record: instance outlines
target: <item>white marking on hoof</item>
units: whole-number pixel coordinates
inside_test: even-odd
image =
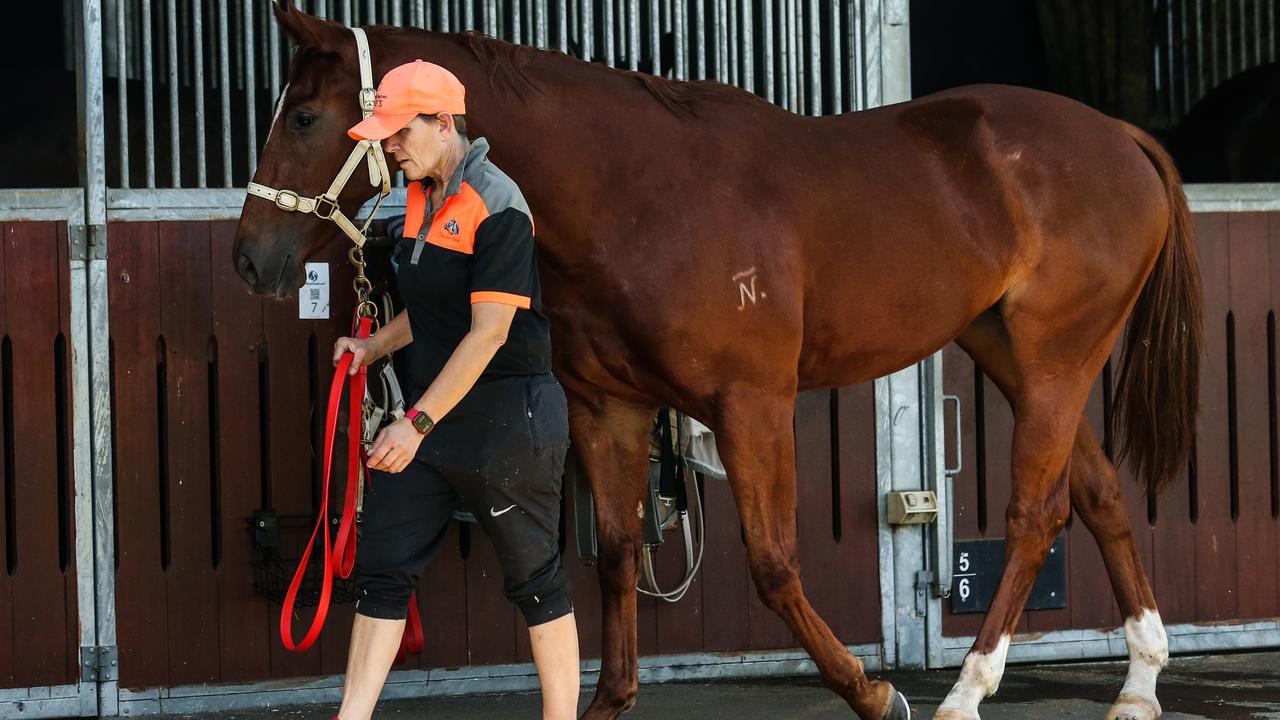
[[[1168,648],[1167,637],[1158,612],[1144,608],[1139,616],[1127,619],[1124,626],[1130,659],[1130,664],[1127,679],[1116,702],[1108,713],[1107,720],[1154,720],[1160,716],[1162,711],[1155,693],[1157,676],[1168,660]]]
[[[976,653],[971,651],[966,657],[960,673],[960,677],[935,714],[934,720],[979,720],[978,707],[982,700],[996,692],[1002,678],[1006,662],[1010,641],[1010,635],[1003,635],[992,653]]]

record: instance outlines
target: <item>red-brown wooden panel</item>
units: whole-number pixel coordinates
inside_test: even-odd
[[[110,331],[114,352],[113,390],[115,398],[113,417],[118,569],[116,583],[121,686],[133,688],[168,684],[170,662],[168,636],[167,588],[161,562],[161,509],[160,505],[157,370],[160,318],[156,311],[161,303],[156,223],[112,223],[109,229],[108,284]]]
[[[318,490],[313,485],[311,461],[313,451],[312,440],[309,379],[307,373],[308,339],[313,321],[299,321],[297,300],[272,301],[263,301],[263,323],[267,354],[267,430],[269,473],[269,499],[272,509],[283,515],[315,515]],[[279,614],[273,611],[270,615],[273,639],[271,643],[273,677],[317,676],[321,671],[321,649],[328,640],[327,633],[322,635],[316,646],[302,653],[288,651],[273,637],[278,637]],[[340,469],[330,484],[330,502],[340,506],[343,473]],[[293,622],[299,636],[310,622],[314,612],[307,610],[296,613]],[[334,468],[345,468],[345,462],[335,459]],[[345,439],[339,439],[337,445],[345,448]],[[327,389],[322,396],[327,402]]]
[[[731,651],[749,648],[748,603],[755,594],[755,589],[750,577],[742,536],[739,516],[728,481],[707,477],[704,483],[704,506],[707,520],[704,561],[701,577],[701,590],[703,607],[709,609],[703,615],[703,633],[704,649],[708,651]]]
[[[645,602],[653,606],[657,654],[689,653],[701,651],[704,645],[702,577],[697,577],[684,597],[676,603],[645,597]],[[683,533],[675,530],[666,533],[665,542],[654,555],[655,575],[662,590],[669,591],[682,583],[686,573],[685,545]],[[690,485],[697,480],[691,474],[685,481]]]
[[[1238,479],[1237,556],[1236,560],[1239,613],[1240,618],[1270,618],[1279,614],[1276,563],[1275,523],[1271,513],[1271,444],[1267,320],[1270,304],[1270,242],[1267,216],[1263,214],[1231,214],[1228,222],[1230,251],[1230,302],[1234,324],[1236,408],[1235,421],[1237,474]]]
[[[416,666],[423,668],[455,667],[467,664],[467,630],[468,618],[466,574],[466,564],[461,555],[459,544],[459,522],[451,521],[437,556],[424,571],[417,593],[424,632],[424,651]]]
[[[9,570],[8,538],[11,528],[9,523],[8,486],[17,479],[7,476],[6,442],[0,441],[0,559],[5,565],[0,570],[0,597],[7,608],[12,600],[12,581]],[[15,648],[11,640],[0,643],[0,687],[14,687],[15,658],[14,654]],[[0,308],[8,307],[5,277],[5,249],[9,243],[0,241]],[[0,612],[0,638],[13,638],[13,618],[12,612]],[[7,313],[0,311],[0,342],[8,342],[7,332],[8,328]],[[6,413],[0,411],[0,439],[7,438],[10,429],[6,423]],[[4,407],[8,400],[5,387],[0,384],[0,407]],[[0,224],[0,231],[4,238],[8,236],[8,225]],[[6,367],[0,360],[0,372]],[[15,434],[15,443],[17,428],[11,428]],[[16,527],[11,529],[16,532]]]
[[[472,526],[470,534],[470,552],[466,562],[469,663],[477,665],[504,664],[515,662],[516,652],[515,634],[517,608],[503,595],[503,574],[491,541],[479,526]]]
[[[954,525],[953,535],[957,539],[981,537],[985,515],[979,501],[983,477],[979,470],[980,451],[985,456],[985,449],[979,447],[983,440],[978,427],[979,393],[975,388],[975,365],[967,354],[954,343],[943,349],[944,392],[959,398],[961,408],[960,427],[951,429],[948,445],[956,432],[961,433],[961,471],[954,476],[952,484],[952,518]],[[975,636],[981,626],[982,614],[952,614],[949,599],[942,602],[944,634],[951,636]],[[953,410],[948,406],[945,416],[950,424]],[[947,461],[954,464],[954,457]]]
[[[1269,218],[1269,234],[1271,251],[1270,277],[1273,342],[1280,342],[1275,339],[1276,331],[1275,307],[1280,304],[1280,213],[1270,213]],[[1274,475],[1280,468],[1275,468],[1273,472],[1272,483],[1272,521],[1280,524],[1280,478]],[[1272,383],[1272,393],[1280,393],[1280,378],[1275,377],[1280,368],[1272,367],[1269,372]],[[1276,551],[1277,575],[1280,576],[1280,525],[1277,525],[1276,536],[1277,549]],[[1280,452],[1280,436],[1276,436],[1280,429],[1274,429],[1269,439],[1276,452]],[[1272,401],[1276,407],[1280,407],[1280,397],[1273,396]]]
[[[833,423],[831,410],[833,391],[819,390],[801,393],[796,399],[795,422],[796,458],[797,546],[804,592],[812,607],[830,626],[845,602],[855,600],[846,596],[847,589],[861,584],[856,575],[846,573],[836,554],[838,550],[834,534],[834,508],[832,440]],[[798,642],[792,637],[789,644],[794,647]],[[831,572],[838,566],[841,572]]]
[[[234,222],[221,222],[210,226],[211,315],[213,332],[216,338],[217,472],[221,552],[217,567],[218,583],[220,677],[223,682],[248,682],[270,677],[270,645],[280,641],[269,633],[269,615],[280,611],[278,607],[270,605],[255,592],[252,583],[252,539],[245,520],[261,505],[260,419],[258,404],[258,350],[262,335],[262,301],[251,293],[229,262],[235,229]]]
[[[1070,627],[1079,628],[1113,627],[1119,624],[1118,613],[1101,554],[1086,525],[1079,516],[1073,514],[1073,519],[1068,533],[1067,556],[1068,586],[1068,603],[1067,610],[1070,614]],[[1104,439],[1104,403],[1103,382],[1100,378],[1091,392],[1085,411],[1085,419],[1099,440]]]
[[[1201,404],[1196,440],[1197,503],[1196,546],[1197,615],[1200,620],[1223,620],[1236,617],[1238,612],[1236,535],[1231,516],[1229,440],[1230,421],[1227,397],[1226,326],[1229,307],[1229,268],[1228,217],[1219,213],[1195,216],[1198,239],[1198,252],[1203,282],[1206,356],[1201,366]]]
[[[601,620],[601,593],[596,565],[586,565],[577,558],[577,524],[574,515],[574,502],[567,502],[565,508],[564,523],[566,538],[562,561],[571,578],[575,617],[579,637],[580,655],[583,659],[600,657],[602,629]],[[564,495],[572,501],[574,491],[572,474],[565,477]],[[575,457],[568,457],[566,463],[573,466],[573,472],[581,472],[581,468]],[[574,450],[571,446],[568,455],[573,456]]]
[[[208,344],[211,334],[210,251],[208,223],[162,223],[158,225],[159,286],[162,303],[157,307],[167,355],[164,392],[167,447],[167,457],[161,460],[169,505],[160,511],[168,515],[171,550],[169,566],[166,570],[170,685],[216,682],[219,678],[219,628],[217,576],[212,567],[212,539],[208,388]]]
[[[60,566],[59,510],[58,497],[58,458],[53,356],[57,335],[62,328],[60,287],[64,287],[65,261],[59,266],[57,222],[3,224],[5,291],[6,334],[11,344],[11,396],[13,445],[11,457],[5,458],[15,474],[7,479],[13,503],[14,544],[4,549],[15,561],[11,582],[11,639],[13,649],[12,684],[17,687],[60,684],[69,681],[66,613],[75,613],[74,596],[66,597],[67,581]]]

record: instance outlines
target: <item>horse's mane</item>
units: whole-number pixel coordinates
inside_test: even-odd
[[[641,84],[654,99],[672,114],[682,117],[697,117],[706,102],[747,103],[760,100],[755,96],[739,88],[710,81],[683,82],[634,71],[616,69],[593,63],[588,66],[606,76],[633,79]],[[513,44],[474,32],[461,35],[462,41],[488,73],[491,84],[506,89],[523,101],[540,90],[525,70],[526,65],[535,58],[547,58],[570,59],[560,52]]]

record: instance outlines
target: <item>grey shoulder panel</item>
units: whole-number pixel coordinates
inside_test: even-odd
[[[513,208],[532,218],[530,209],[517,184],[508,176],[491,162],[486,162],[481,172],[473,179],[469,181],[476,192],[480,195],[490,215],[495,215],[509,208]]]

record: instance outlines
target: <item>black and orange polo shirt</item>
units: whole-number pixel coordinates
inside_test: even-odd
[[[505,303],[518,307],[508,337],[480,378],[542,374],[550,371],[549,323],[543,312],[531,213],[518,185],[486,158],[490,147],[484,138],[476,140],[446,188],[443,201],[433,208],[428,185],[416,181],[408,187],[404,235],[396,249],[397,283],[408,314],[413,337],[409,350],[410,387],[424,388],[432,382],[471,327],[471,304],[484,301]]]

